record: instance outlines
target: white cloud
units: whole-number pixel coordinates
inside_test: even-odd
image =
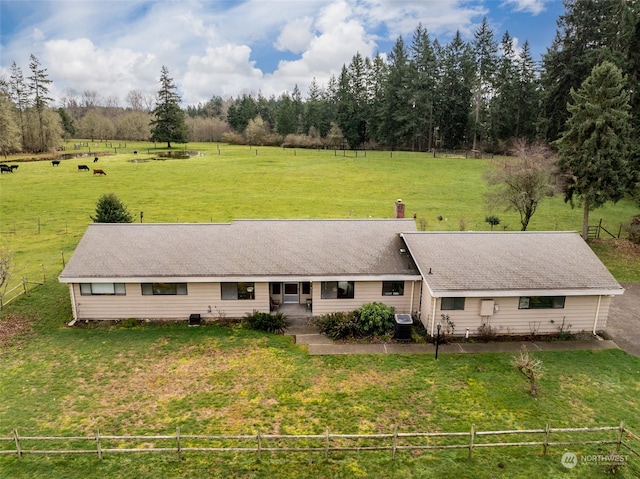
[[[538,15],[546,9],[545,3],[550,0],[504,0],[505,5],[509,5],[513,6],[514,10],[520,12],[526,12],[531,13],[534,15]]]
[[[188,70],[181,81],[184,92],[183,100],[187,103],[196,103],[210,99],[215,94],[222,96],[235,96],[242,92],[257,93],[256,86],[260,85],[263,75],[261,71],[254,67],[254,63],[250,59],[251,50],[248,46],[227,44],[223,46],[207,48],[205,56],[191,56],[187,63]]]
[[[156,86],[149,83],[151,79],[157,79],[160,66],[154,55],[150,53],[135,52],[128,49],[119,48],[101,49],[96,47],[90,39],[82,38],[74,40],[53,40],[45,43],[42,64],[46,65],[50,78],[55,78],[57,83],[69,85],[76,85],[75,89],[81,92],[87,90],[96,90],[101,97],[116,96],[123,99],[129,91],[136,89],[147,90]]]
[[[301,53],[308,47],[309,43],[314,36],[312,30],[313,18],[309,17],[303,17],[289,22],[284,26],[274,45],[279,51],[289,51],[295,53]]]

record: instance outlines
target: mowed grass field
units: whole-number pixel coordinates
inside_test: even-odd
[[[129,143],[116,154],[103,143],[90,143],[90,148],[81,149],[88,157],[63,160],[56,168],[48,161],[20,162],[17,172],[0,176],[0,244],[13,252],[16,266],[14,280],[39,278],[43,268],[47,276],[56,276],[62,268],[63,255],[69,257],[94,214],[97,200],[104,193],[115,193],[139,221],[139,212],[144,212],[144,222],[228,222],[234,219],[261,218],[393,218],[395,200],[401,198],[406,205],[406,217],[416,214],[419,224],[430,230],[489,230],[485,217],[493,213],[503,220],[495,229],[520,230],[518,213],[493,210],[487,207],[484,197],[486,186],[481,176],[491,161],[459,158],[434,158],[424,153],[392,152],[345,152],[329,150],[302,150],[209,144],[189,144],[187,149],[201,153],[189,159],[151,160],[158,157],[151,144]],[[544,200],[530,223],[529,230],[581,230],[582,209],[572,209],[560,197]],[[592,212],[592,225],[602,218],[604,226],[615,234],[639,210],[631,201],[622,201]],[[640,273],[626,257],[616,264],[616,251],[606,259],[620,281],[640,281]],[[106,176],[78,171],[78,164],[104,169]],[[74,154],[73,142],[68,142],[66,151]],[[97,164],[92,161],[97,151],[100,156]]]
[[[438,431],[498,430],[555,427],[616,426],[622,420],[637,433],[640,428],[640,359],[618,350],[534,353],[545,363],[537,400],[529,396],[526,379],[511,365],[511,354],[441,355],[437,361],[424,355],[344,356],[311,356],[289,337],[218,326],[190,328],[184,324],[66,328],[72,314],[66,287],[55,280],[62,267],[62,255],[69,257],[89,222],[100,194],[114,192],[136,216],[144,210],[144,222],[229,221],[235,218],[341,218],[392,217],[395,199],[404,199],[407,215],[425,219],[427,230],[458,230],[463,219],[466,229],[489,230],[484,216],[496,213],[511,230],[519,229],[517,216],[489,210],[484,206],[482,173],[487,161],[429,157],[407,153],[372,153],[344,156],[340,152],[238,147],[207,145],[188,145],[204,155],[185,160],[129,162],[154,157],[142,144],[129,144],[123,155],[101,156],[95,166],[106,170],[106,177],[76,171],[79,163],[93,168],[93,153],[88,158],[65,160],[56,168],[48,162],[24,162],[15,174],[0,176],[0,230],[3,244],[13,250],[19,275],[39,276],[43,267],[48,280],[0,312],[0,327],[14,332],[0,337],[0,437],[8,437],[15,427],[21,435],[161,434],[216,434],[323,434],[327,427],[334,433],[376,433]],[[596,478],[604,476],[605,466],[580,464],[571,470],[561,466],[562,453],[607,454],[612,446],[567,446],[550,448],[546,456],[539,447],[476,449],[470,460],[467,451],[399,452],[393,461],[390,452],[338,452],[330,454],[264,453],[261,462],[251,453],[208,454],[187,452],[181,462],[172,453],[92,456],[0,456],[0,478],[164,477],[317,478],[390,477],[529,478],[533,477]],[[530,229],[580,229],[581,213],[556,198],[541,204]],[[606,260],[620,281],[636,281],[637,265],[605,241],[596,246],[610,256]],[[615,230],[637,210],[625,202],[594,213]],[[631,456],[615,477],[640,477],[640,459]]]

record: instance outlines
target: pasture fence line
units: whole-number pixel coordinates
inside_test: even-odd
[[[0,294],[0,309],[1,311],[4,307],[12,302],[22,295],[28,293],[28,285],[43,285],[46,281],[44,266],[42,266],[42,277],[41,281],[30,281],[25,277],[22,278],[19,284],[16,285],[12,288]]]
[[[640,442],[640,437],[628,429],[622,420],[619,426],[559,428],[552,428],[549,423],[542,429],[479,431],[472,424],[468,432],[399,432],[395,425],[392,433],[370,434],[333,434],[327,426],[325,434],[305,434],[297,435],[263,434],[259,428],[256,434],[246,435],[196,435],[182,434],[179,427],[174,435],[131,435],[127,436],[103,435],[98,431],[91,436],[20,436],[15,428],[10,436],[0,438],[0,455],[16,455],[21,459],[26,455],[94,454],[101,460],[105,454],[140,453],[174,453],[180,461],[184,453],[194,452],[215,453],[254,453],[260,461],[264,453],[292,452],[305,453],[323,453],[326,460],[332,452],[390,451],[394,460],[399,451],[437,450],[458,449],[469,451],[467,456],[471,459],[476,448],[538,446],[545,455],[550,447],[569,446],[595,446],[608,445],[615,446],[618,456],[622,449],[640,458],[640,447],[636,448],[631,445],[632,441]],[[538,440],[528,440],[499,442],[489,439],[514,435],[525,436],[527,440],[537,435],[542,437]],[[43,442],[57,444],[52,449],[34,449],[33,445]],[[583,435],[608,434],[608,438],[584,440]],[[156,443],[151,441],[164,442],[163,447],[156,447]],[[552,440],[552,435],[560,436],[557,441]],[[13,448],[3,446],[2,443],[13,445]],[[119,447],[112,447],[115,441]],[[78,447],[69,447],[72,443]]]

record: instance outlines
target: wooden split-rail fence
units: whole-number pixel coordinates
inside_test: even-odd
[[[513,447],[530,446],[541,447],[544,455],[550,447],[607,445],[615,448],[618,454],[627,453],[640,457],[640,437],[628,429],[622,420],[619,426],[604,427],[552,428],[548,422],[545,428],[539,429],[489,431],[477,431],[473,425],[468,432],[398,432],[397,425],[391,434],[332,434],[327,427],[325,434],[296,435],[262,434],[259,429],[256,435],[183,435],[179,428],[171,435],[135,435],[125,436],[103,435],[98,432],[90,436],[21,436],[15,428],[10,436],[0,437],[0,455],[16,455],[20,458],[26,455],[94,454],[101,460],[105,454],[140,453],[175,453],[180,461],[183,453],[255,453],[260,460],[263,453],[293,452],[312,453],[323,453],[326,459],[331,452],[346,451],[390,451],[394,460],[398,451],[460,449],[467,450],[470,459],[475,449],[491,447]],[[501,442],[497,437],[509,438],[515,435],[527,440]],[[42,443],[52,445],[46,449],[38,448]],[[155,445],[162,442],[162,447]]]

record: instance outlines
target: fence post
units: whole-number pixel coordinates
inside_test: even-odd
[[[617,448],[617,452],[619,452],[620,451],[624,435],[625,428],[624,424],[624,420],[621,420],[621,422],[619,428],[619,434]]]
[[[471,426],[470,438],[469,453],[469,457],[471,460],[474,445],[475,427],[475,426],[473,423]]]
[[[177,451],[178,459],[181,463],[182,460],[181,453],[181,447],[180,428],[178,427],[177,426],[176,431]]]
[[[257,435],[257,441],[258,447],[257,446],[258,458],[259,462],[261,459],[261,433],[260,428],[258,428]]]
[[[329,444],[329,428],[327,425],[326,430],[326,439],[325,456],[325,460],[328,460]]]
[[[548,445],[549,441],[550,428],[550,424],[549,421],[547,421],[545,429],[545,439],[543,447],[543,455],[546,455]]]
[[[14,438],[19,459],[22,459],[22,453],[18,434],[17,429],[14,429],[13,432]]]
[[[393,450],[392,459],[396,460],[395,459],[396,455],[397,443],[397,438],[398,428],[396,424],[394,427],[393,446]]]
[[[102,460],[102,453],[100,437],[99,432],[99,428],[96,432],[96,433],[97,453],[100,460]]]

